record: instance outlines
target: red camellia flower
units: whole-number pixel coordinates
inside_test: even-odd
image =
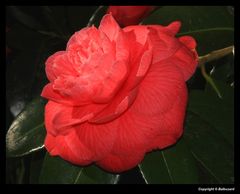
[[[135,25],[141,22],[150,12],[156,8],[156,6],[109,6],[107,13],[112,13],[113,16],[119,24],[121,26]]]
[[[47,131],[45,146],[52,156],[58,155],[64,159],[78,165],[88,165],[94,163],[106,170],[113,172],[121,172],[132,168],[141,162],[145,154],[155,149],[162,149],[175,143],[183,133],[183,123],[187,100],[187,90],[185,81],[194,73],[197,64],[196,41],[188,36],[174,38],[180,27],[180,22],[174,22],[167,26],[153,25],[145,25],[131,26],[121,29],[112,16],[108,14],[103,17],[98,29],[93,26],[85,28],[77,32],[70,38],[65,51],[56,52],[46,60],[46,73],[50,82],[44,88],[41,95],[49,100],[45,108],[45,124]]]

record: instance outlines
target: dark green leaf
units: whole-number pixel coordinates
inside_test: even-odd
[[[222,94],[221,102],[223,103],[223,106],[230,106],[231,109],[234,109],[234,87],[229,84],[227,84],[221,81],[217,80],[214,79],[214,81],[218,87]],[[205,93],[207,93],[209,95],[216,97],[216,95],[211,87],[207,84],[205,88]]]
[[[216,61],[214,61],[210,63],[206,64],[206,66],[209,70],[209,73],[214,80],[223,82],[224,83],[229,85],[233,83],[234,83],[234,58],[231,54],[223,58]]]
[[[228,6],[162,6],[150,16],[145,19],[144,24],[154,24],[167,25],[176,20],[181,21],[182,25],[181,29],[178,35],[180,36],[185,35],[189,35],[194,37],[197,41],[197,48],[199,55],[207,54],[211,51],[229,46],[233,44],[234,38],[234,18],[233,14],[229,12]]]
[[[214,80],[221,93],[222,97],[222,99],[219,98],[210,86],[208,87],[209,92],[205,92],[198,90],[193,90],[190,92],[188,110],[198,115],[199,117],[207,122],[217,130],[219,134],[221,134],[232,146],[234,143],[234,113],[233,94],[233,90],[234,89],[229,86],[224,86],[224,84],[219,84],[222,82],[216,82],[216,80]]]
[[[43,163],[45,154],[46,154],[46,151],[44,150],[40,150],[42,151],[32,153],[31,156],[30,170],[29,183],[32,184],[38,184],[38,180],[40,175],[41,169],[41,167]]]
[[[82,167],[76,166],[70,163],[69,163],[58,157],[53,157],[51,156],[47,153],[44,160],[43,166],[41,172],[39,183],[46,184],[115,184],[118,180],[118,175],[112,174],[110,174],[100,169],[93,165],[92,165],[88,167]]]
[[[152,152],[147,155],[144,160],[139,166],[142,174],[147,184],[153,183],[158,184],[191,184],[198,183],[198,174],[196,166],[195,161],[190,152],[189,153],[189,148],[185,144],[183,139],[176,144],[172,147],[165,150]]]
[[[193,155],[198,162],[203,166],[208,173],[208,175],[215,179],[216,183],[220,183],[227,184],[234,182],[234,150],[231,144],[229,144],[223,136],[208,122],[204,120],[199,116],[193,113],[188,112],[186,121],[184,137],[185,137]]]
[[[13,122],[8,131],[6,137],[6,147],[7,155],[13,157],[25,155],[37,150],[38,150],[44,147],[43,143],[44,143],[45,134],[46,134],[44,126],[44,115],[43,117],[45,101],[41,98],[39,97],[34,100],[26,106],[24,110],[19,114]]]

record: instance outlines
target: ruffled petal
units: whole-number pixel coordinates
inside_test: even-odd
[[[125,111],[129,108],[134,101],[136,97],[137,93],[137,88],[136,88],[130,92],[127,93],[123,91],[115,97],[111,103],[106,106],[103,110],[92,119],[89,120],[89,122],[101,124],[102,123],[110,122],[118,117]]]
[[[103,76],[104,77],[99,84],[97,84],[92,93],[92,98],[91,98],[94,103],[106,103],[110,101],[116,94],[122,86],[123,85],[125,80],[127,77],[129,69],[128,68],[127,64],[123,61],[116,61],[109,67],[105,68],[103,67],[102,71],[104,71]],[[107,62],[105,58],[105,63]],[[98,75],[97,72],[96,75]]]
[[[65,105],[72,106],[88,105],[92,102],[91,101],[89,94],[87,92],[83,92],[87,90],[86,87],[84,89],[84,84],[81,85],[83,85],[81,89],[80,90],[81,84],[79,83],[80,84],[73,83],[73,86],[75,85],[76,87],[72,87],[71,89],[57,88],[58,86],[60,87],[64,87],[64,84],[61,84],[62,80],[58,79],[59,80],[55,80],[55,83],[50,83],[45,86],[41,94],[42,97],[46,98],[55,102],[61,103]],[[77,83],[77,78],[76,81]],[[81,93],[79,92],[82,91]]]
[[[186,86],[180,74],[181,82],[179,83],[181,90],[174,100],[172,103],[172,107],[176,108],[175,112],[171,112],[168,116],[168,112],[165,113],[157,112],[154,114],[148,114],[143,110],[139,111],[142,101],[140,101],[138,97],[130,108],[116,120],[120,121],[119,122],[117,133],[117,140],[114,145],[111,153],[117,155],[127,155],[131,154],[133,150],[147,151],[148,146],[150,146],[157,136],[165,136],[170,135],[174,137],[178,137],[178,132],[175,131],[174,127],[178,124],[182,124],[184,116],[184,111],[186,107],[186,94],[187,96]],[[151,99],[153,104],[157,102],[157,96],[155,99]],[[149,104],[145,104],[145,109],[148,109]],[[178,105],[174,105],[177,101]],[[175,125],[171,128],[171,124]],[[174,141],[171,142],[174,143]]]
[[[135,34],[130,27],[128,27],[129,31],[127,29],[126,31],[129,42],[128,41],[130,52],[137,49],[136,53],[129,54],[132,56],[135,54],[139,55],[138,58],[133,58],[129,59],[129,74],[123,86],[113,100],[102,112],[89,121],[95,123],[102,123],[111,121],[119,116],[131,106],[134,101],[137,94],[137,86],[144,77],[152,63],[152,49],[148,49],[148,45],[146,37],[146,34],[142,37],[144,33],[148,33],[148,29],[140,27]],[[139,43],[136,44],[136,37],[138,38]]]
[[[46,62],[46,73],[48,78],[50,82],[53,82],[57,77],[58,76],[62,74],[70,74],[68,75],[74,74],[72,75],[76,74],[72,68],[70,62],[68,61],[67,60],[65,56],[66,52],[64,51],[59,51],[49,57]]]
[[[130,60],[129,58],[130,73],[126,82],[126,90],[130,91],[131,90],[140,83],[141,80],[143,79],[152,63],[153,53],[152,46],[149,45],[149,41],[148,36],[149,30],[144,26],[131,26],[124,28],[125,33],[127,33],[128,40],[130,51]]]
[[[100,160],[106,156],[111,151],[115,141],[117,141],[117,132],[118,120],[114,120],[116,121],[106,123],[101,125],[88,123],[88,122],[83,123],[80,125],[73,126],[80,141],[93,153],[94,153],[94,161]]]
[[[119,155],[109,154],[108,156],[101,160],[97,162],[97,166],[98,165],[104,169],[111,172],[120,173],[124,171],[126,171],[134,167],[140,163],[143,159],[144,157],[144,153],[140,151],[134,151],[133,149],[132,154],[123,156]]]
[[[89,34],[90,34],[97,39],[98,39],[98,31],[94,26],[92,27],[86,27],[82,29],[81,30],[74,33],[70,38],[67,44],[66,50],[68,50],[66,51],[72,50],[72,45],[77,44],[82,46],[80,47],[87,48],[89,43],[89,42],[91,39],[90,37],[89,39]]]
[[[196,48],[197,44],[195,40],[195,39],[190,36],[183,36],[179,38],[179,41],[183,43],[184,45],[190,49],[191,49],[191,50]]]
[[[182,87],[182,91],[178,93],[178,97],[175,102],[173,107],[169,111],[164,114],[155,116],[159,118],[159,126],[158,130],[155,131],[155,136],[152,140],[148,147],[148,151],[150,151],[154,149],[162,149],[166,147],[170,146],[176,143],[181,136],[183,132],[183,127],[184,121],[187,102],[187,88],[185,84],[184,83],[185,87]]]
[[[65,98],[56,91],[53,90],[53,84],[51,83],[49,83],[45,86],[44,87],[41,94],[42,97],[46,98],[55,102],[62,103],[68,105],[73,105],[73,103]]]
[[[166,33],[166,30],[162,30],[162,27],[158,26],[153,27],[149,26],[148,29],[150,30],[149,37],[151,44],[153,47],[153,59],[152,63],[156,63],[169,58],[170,57],[179,49],[181,45],[177,38],[174,37],[172,33]]]
[[[175,21],[171,23],[167,26],[157,25],[148,25],[148,28],[155,29],[157,31],[161,31],[161,32],[169,35],[170,36],[174,37],[179,31],[181,26],[181,22],[179,21]]]
[[[195,71],[197,67],[198,61],[198,57],[197,53],[195,49],[196,45],[196,42],[192,37],[188,36],[184,36],[180,38],[179,39],[179,40],[182,44],[181,48],[176,52],[170,60],[176,65],[179,67],[182,72],[184,76],[185,81],[189,79],[192,76]]]
[[[171,32],[172,32],[172,34],[173,36],[177,34],[179,31],[181,26],[181,22],[179,21],[175,21],[171,23],[167,26],[165,28]]]
[[[126,32],[132,32],[130,31],[134,32],[135,36],[135,41],[143,46],[143,44],[144,46],[148,38],[149,31],[148,27],[140,25],[138,26],[129,26],[124,28],[123,31]]]
[[[58,155],[67,160],[75,164],[82,165],[86,165],[83,162],[95,161],[100,160],[109,154],[116,139],[118,121],[114,121],[116,122],[109,123],[102,125],[98,125],[90,124],[87,122],[77,125],[73,125],[68,128],[68,133],[63,134],[57,134],[57,136],[53,136],[49,128],[47,128],[48,132],[47,137],[45,141],[45,145],[50,153],[53,155]]]
[[[117,37],[120,30],[121,30],[119,26],[115,20],[112,16],[111,14],[106,14],[102,19],[99,26],[99,30],[105,33],[107,36],[111,41],[116,40]]]
[[[47,135],[44,143],[45,147],[50,154],[50,155],[55,156],[59,156],[64,159],[74,164],[81,165],[87,165],[93,162],[93,158],[94,156],[92,152],[84,145],[81,142],[76,134],[74,130],[72,132],[64,136],[60,135],[56,136],[56,137],[48,133]]]
[[[119,31],[118,35],[116,39],[115,50],[116,50],[115,54],[117,62],[118,61],[126,61],[124,62],[129,63],[130,52],[131,52],[130,48],[129,48],[130,46],[129,37],[128,33],[122,32],[124,31]]]
[[[119,122],[117,133],[117,140],[114,145],[112,150],[111,153],[117,155],[130,155],[135,151],[140,151],[145,152],[147,147],[150,143],[151,139],[153,138],[155,134],[153,130],[158,126],[154,124],[160,124],[154,120],[150,117],[146,117],[145,115],[137,114],[135,114],[134,109],[134,105],[116,120],[120,121]]]
[[[78,125],[90,119],[96,114],[103,108],[104,108],[104,105],[91,105],[80,107],[76,107],[68,106],[53,102],[54,101],[49,101],[46,106],[45,109],[45,124],[48,132],[52,134],[53,135],[58,135],[60,134],[65,135],[71,131],[74,125]]]
[[[139,90],[135,105],[135,111],[147,115],[153,115],[161,113],[161,114],[169,110],[174,104],[180,92],[184,89],[185,85],[181,71],[172,63],[167,60],[165,60],[152,65],[148,72],[146,76],[141,83],[139,87]]]

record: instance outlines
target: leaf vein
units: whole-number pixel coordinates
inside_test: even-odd
[[[167,163],[163,150],[161,153],[163,157],[164,162],[166,166],[170,179],[172,184],[174,183],[173,178],[172,176],[169,168]]]
[[[74,182],[74,184],[77,184],[77,182],[80,177],[80,175],[81,175],[84,168],[81,168],[81,169],[78,174]]]
[[[222,181],[211,171],[199,157],[192,151],[191,152],[192,154],[196,160],[200,162],[207,171],[220,183],[222,183]]]

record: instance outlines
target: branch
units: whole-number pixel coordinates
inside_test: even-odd
[[[222,98],[222,96],[220,92],[210,75],[207,74],[205,67],[205,63],[215,60],[219,59],[231,53],[234,55],[234,46],[229,46],[231,47],[226,47],[226,48],[214,51],[206,55],[202,56],[201,55],[198,59],[199,63],[199,67],[201,68],[201,72],[203,76],[209,84],[210,84],[217,94],[219,98]]]
[[[201,72],[203,76],[209,84],[210,84],[217,94],[219,98],[222,98],[222,96],[219,90],[211,77],[211,76],[206,73],[205,65],[203,62],[201,65],[200,63]]]
[[[219,59],[231,53],[233,53],[234,56],[234,46],[230,46],[228,47],[214,51],[208,54],[203,56],[199,56],[198,61],[199,59],[199,66],[201,66],[201,64],[204,64],[211,61]]]

